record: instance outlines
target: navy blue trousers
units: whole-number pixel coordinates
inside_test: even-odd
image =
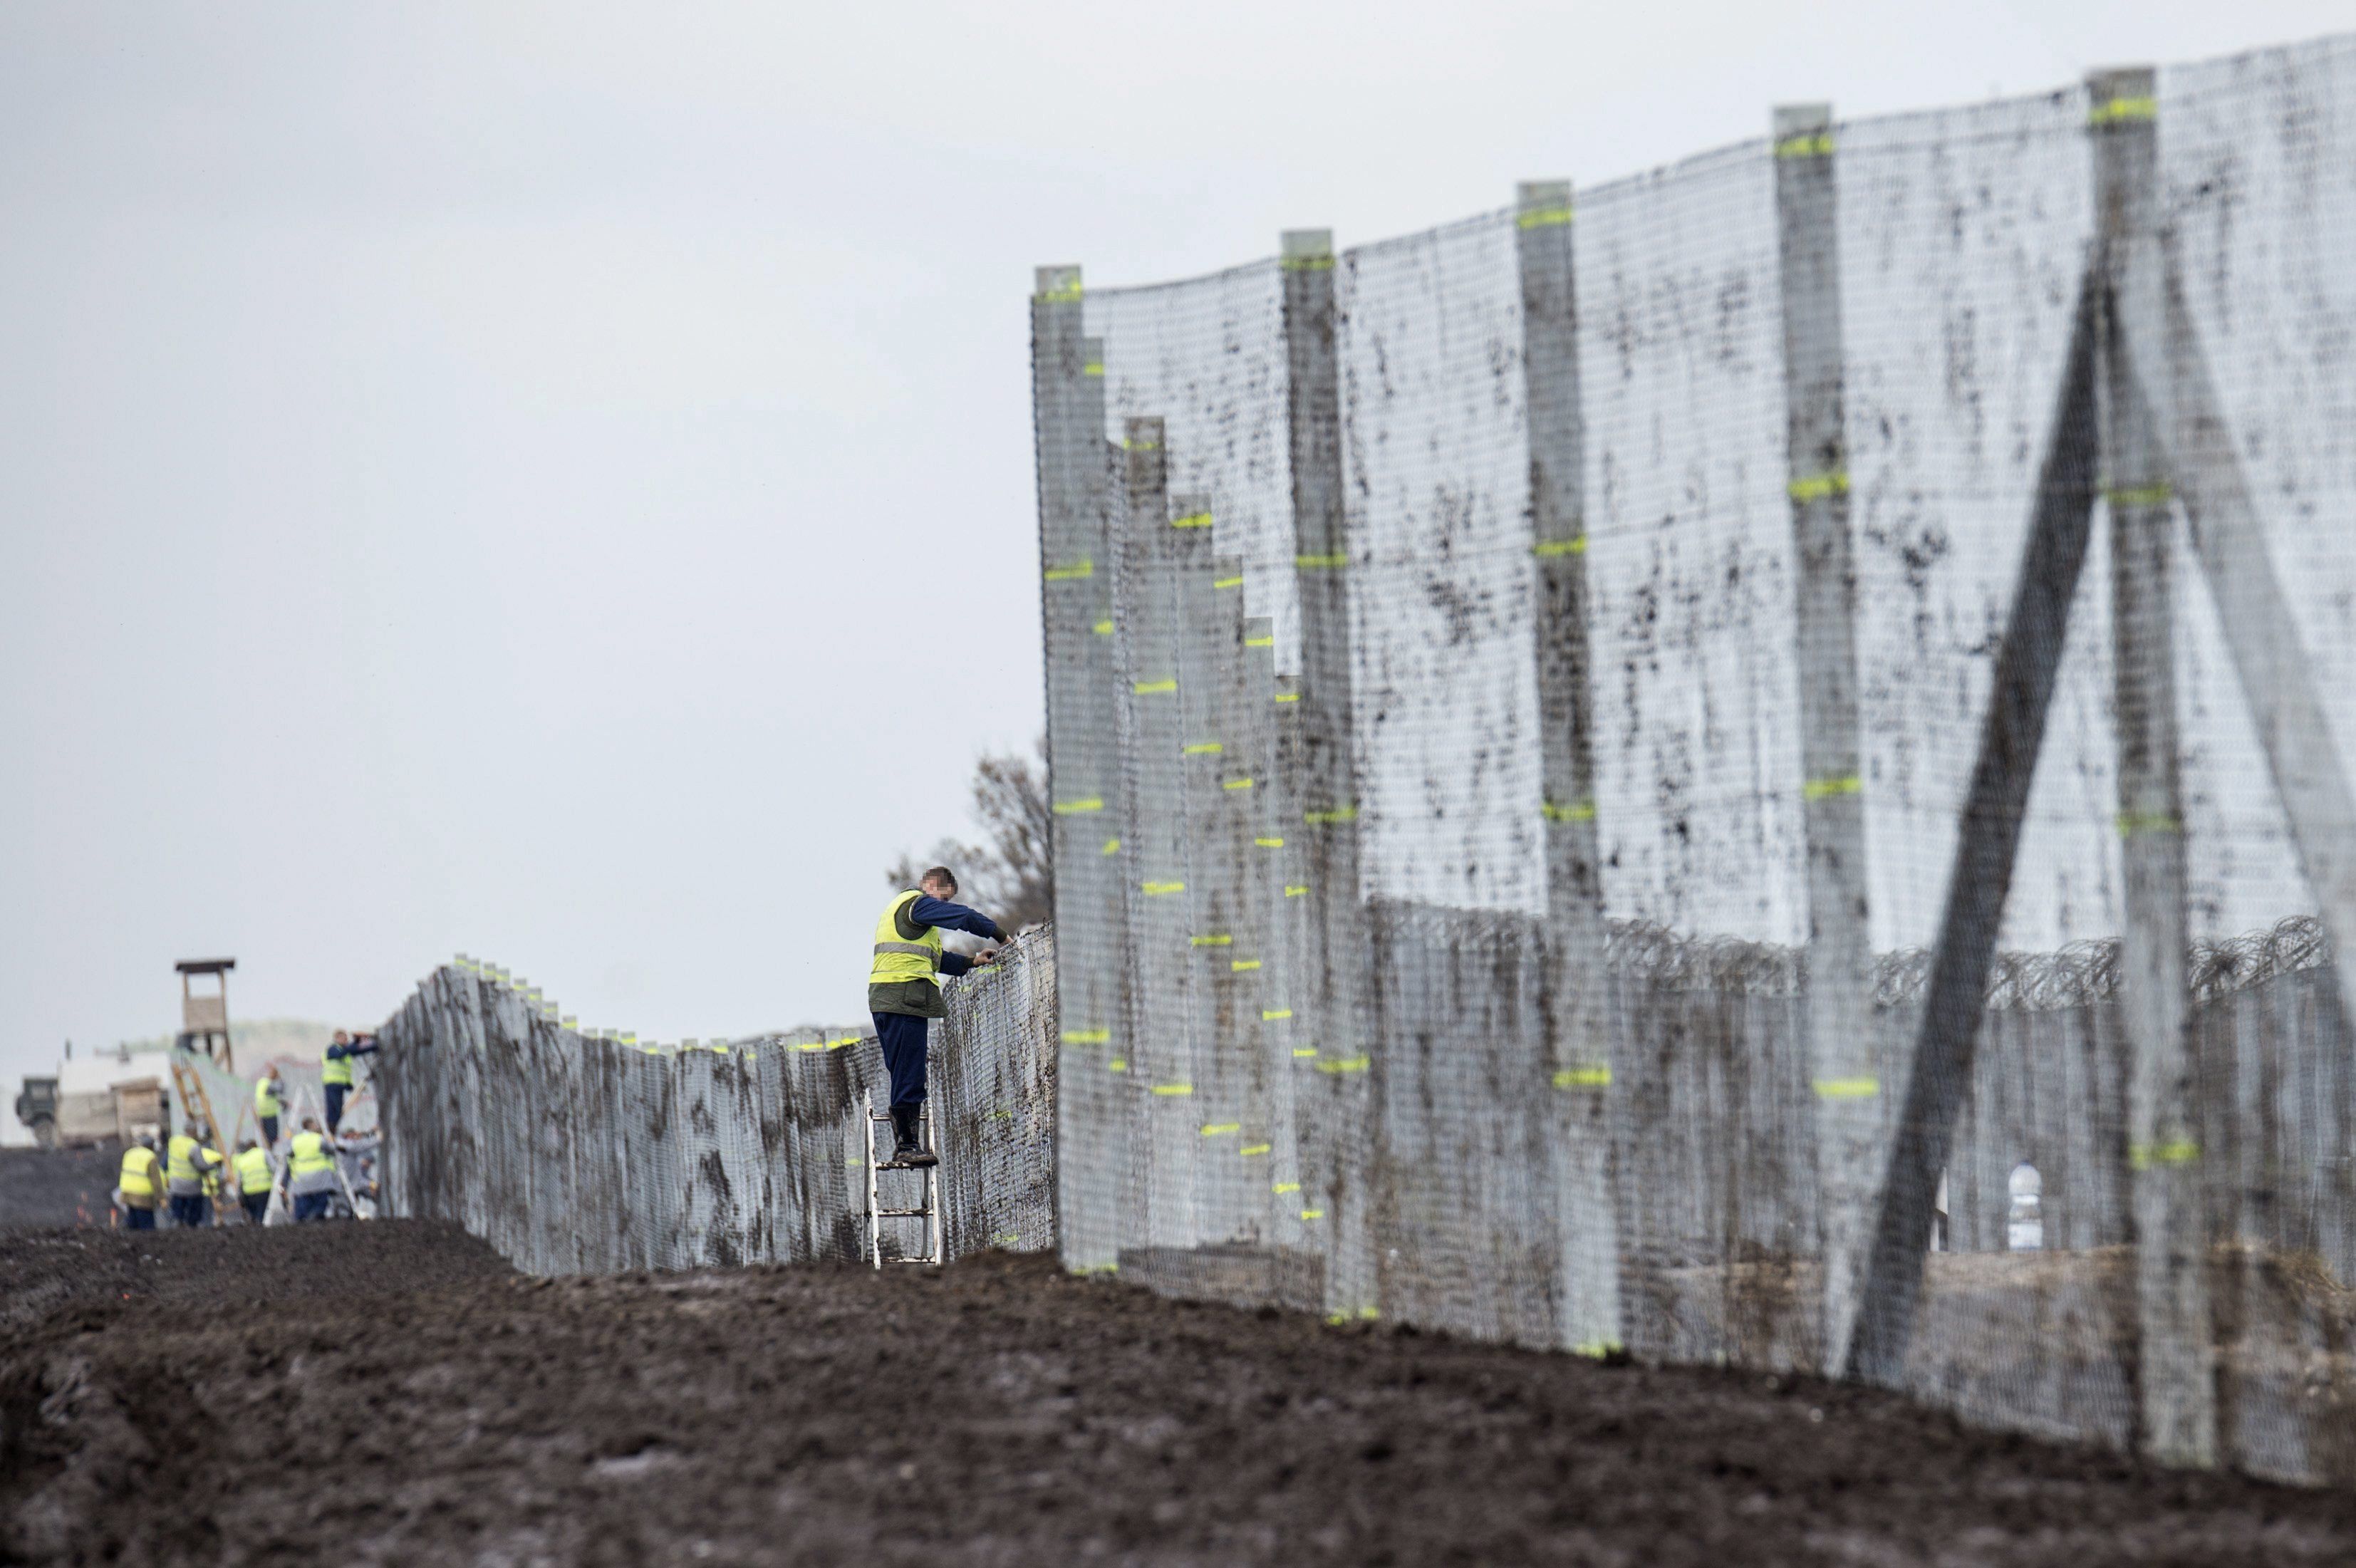
[[[926,1081],[928,1019],[895,1014],[870,1015],[876,1027],[891,1084],[890,1107],[895,1110],[920,1107],[926,1096]]]
[[[168,1201],[175,1224],[186,1228],[198,1228],[210,1223],[210,1202],[202,1193],[190,1195],[171,1195]]]
[[[124,1210],[125,1229],[133,1230],[153,1230],[156,1229],[156,1216],[154,1208],[129,1208]]]
[[[327,1218],[329,1204],[333,1194],[327,1190],[316,1193],[294,1195],[293,1201],[294,1221],[299,1223],[323,1221]]]
[[[337,1130],[348,1086],[338,1084],[323,1085],[327,1129],[331,1134]]]
[[[266,1149],[274,1149],[277,1142],[278,1120],[276,1116],[258,1117],[258,1123],[261,1131],[262,1146]]]
[[[257,1193],[241,1194],[241,1200],[249,1218],[254,1224],[262,1224],[265,1219],[270,1196],[269,1190]]]

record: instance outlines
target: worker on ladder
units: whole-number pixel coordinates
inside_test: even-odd
[[[123,1215],[123,1228],[133,1230],[155,1230],[156,1224],[156,1208],[166,1182],[151,1137],[143,1137],[125,1149],[120,1167],[115,1203]]]
[[[971,961],[945,950],[941,931],[953,929],[998,943],[1007,940],[1001,929],[986,916],[952,901],[959,887],[949,869],[937,865],[925,872],[917,887],[894,894],[876,925],[868,998],[891,1082],[890,1113],[894,1133],[894,1153],[886,1165],[895,1168],[937,1165],[937,1156],[923,1145],[920,1120],[925,1101],[928,1020],[948,1015],[939,976],[963,974],[975,965],[994,961],[996,950],[986,950]]]
[[[372,1036],[364,1034],[356,1038],[347,1031],[338,1029],[323,1057],[322,1083],[325,1098],[327,1132],[332,1133],[337,1130],[346,1098],[355,1083],[353,1064],[358,1057],[376,1052],[380,1046]]]
[[[206,1182],[223,1164],[220,1155],[185,1132],[169,1138],[166,1161],[166,1185],[170,1209],[176,1227],[198,1228],[210,1223],[211,1214]]]
[[[326,1219],[339,1185],[335,1155],[316,1118],[305,1116],[301,1130],[291,1138],[284,1174],[294,1222],[299,1223]]]
[[[275,1178],[267,1146],[247,1140],[232,1162],[241,1204],[250,1220],[256,1224],[263,1224]]]
[[[284,1091],[280,1069],[273,1064],[255,1085],[254,1112],[261,1133],[261,1144],[266,1150],[275,1149],[278,1137],[278,1122],[284,1110]]]

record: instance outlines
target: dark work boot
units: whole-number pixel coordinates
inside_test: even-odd
[[[923,1145],[921,1130],[922,1106],[894,1110],[894,1126],[900,1139],[894,1163],[910,1167],[927,1167],[938,1165],[937,1156]]]

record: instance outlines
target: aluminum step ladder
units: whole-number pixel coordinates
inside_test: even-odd
[[[866,1137],[865,1160],[871,1262],[879,1272],[885,1262],[881,1244],[882,1224],[888,1219],[920,1219],[926,1240],[921,1254],[891,1259],[898,1262],[937,1266],[942,1263],[943,1235],[938,1212],[938,1165],[921,1167],[887,1166],[877,1157],[876,1128],[886,1128],[886,1160],[893,1146],[890,1115],[874,1112],[871,1093],[862,1096]],[[907,1171],[921,1177],[920,1207],[905,1208],[880,1208],[879,1168]],[[934,1135],[929,1100],[920,1114],[921,1135],[937,1155],[940,1148]]]

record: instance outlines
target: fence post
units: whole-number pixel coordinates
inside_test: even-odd
[[[1879,1166],[1882,1102],[1875,1055],[1854,619],[1856,586],[1843,419],[1843,345],[1833,135],[1829,104],[1780,105],[1772,116],[1788,425],[1789,493],[1796,558],[1797,669],[1808,886],[1808,1060],[1816,1109],[1816,1157],[1823,1287],[1821,1366],[1843,1366],[1857,1317],[1858,1284]]]
[[[1132,823],[1120,857],[1132,871],[1130,941],[1135,973],[1131,1036],[1125,1056],[1114,1059],[1143,1101],[1144,1136],[1132,1141],[1142,1162],[1145,1235],[1153,1247],[1191,1247],[1200,1240],[1195,1205],[1191,980],[1191,922],[1176,602],[1176,539],[1169,505],[1162,419],[1131,416],[1124,424],[1126,513],[1118,552],[1116,638],[1122,658],[1130,718],[1123,729],[1125,775],[1130,781]]]
[[[1584,426],[1580,374],[1571,185],[1556,181],[1521,184],[1517,189],[1516,236],[1522,300],[1531,516],[1538,606],[1535,649],[1547,871],[1547,933],[1541,987],[1551,1114],[1547,1119],[1556,1166],[1558,1339],[1573,1348],[1599,1352],[1620,1344],[1619,1253],[1612,1163],[1612,1061],[1606,1003],[1606,918],[1601,882],[1594,789],[1584,492]]]
[[[1242,802],[1249,811],[1249,883],[1260,958],[1250,1102],[1238,1156],[1246,1174],[1248,1212],[1265,1217],[1265,1240],[1296,1248],[1301,1240],[1296,1088],[1291,1057],[1299,943],[1295,917],[1302,899],[1288,895],[1297,883],[1288,857],[1301,837],[1291,794],[1287,718],[1297,710],[1290,682],[1280,682],[1274,667],[1274,628],[1269,617],[1247,618],[1236,697],[1239,728],[1257,783]]]
[[[1055,924],[1059,947],[1057,1004],[1064,1070],[1058,1073],[1059,1232],[1063,1262],[1069,1267],[1095,1270],[1115,1262],[1119,1239],[1115,1084],[1105,1065],[1120,1052],[1119,861],[1102,847],[1119,837],[1121,790],[1115,753],[1116,700],[1110,628],[1112,575],[1106,535],[1101,356],[1083,336],[1082,278],[1077,266],[1037,268],[1032,302],[1034,424],[1043,571],[1042,606],[1047,712],[1047,764],[1054,825]]]
[[[2216,1412],[2204,1223],[2191,1099],[2185,865],[2172,641],[2171,563],[2174,526],[2163,454],[2150,409],[2133,380],[2130,343],[2153,355],[2169,332],[2159,266],[2155,77],[2149,67],[2093,72],[2087,79],[2098,234],[2108,295],[2101,353],[2103,480],[2110,514],[2120,835],[2126,907],[2121,954],[2121,1005],[2130,1052],[2128,1116],[2140,1345],[2136,1360],[2142,1447],[2150,1457],[2171,1464],[2209,1467],[2216,1462]]]
[[[1197,1137],[1198,1240],[1215,1243],[1245,1236],[1243,1170],[1236,1151],[1242,1145],[1248,1039],[1243,1018],[1256,1003],[1260,960],[1256,919],[1248,897],[1250,819],[1247,792],[1256,785],[1242,742],[1234,698],[1242,655],[1242,571],[1239,563],[1215,557],[1215,521],[1207,496],[1180,496],[1171,500],[1178,640],[1178,673],[1189,868],[1190,949],[1194,1012],[1191,1112],[1184,1118]],[[1257,1038],[1256,1011],[1248,1035]]]
[[[1352,605],[1346,538],[1333,246],[1329,230],[1285,231],[1281,242],[1282,317],[1287,349],[1289,440],[1301,644],[1295,731],[1304,910],[1303,971],[1294,1009],[1313,1008],[1310,1032],[1297,1036],[1314,1055],[1295,1059],[1319,1080],[1299,1101],[1305,1117],[1300,1217],[1313,1237],[1322,1229],[1329,1312],[1355,1316],[1377,1313],[1371,1226],[1376,1128],[1369,1081],[1376,1051],[1364,1020],[1367,940],[1361,888],[1352,704]]]

